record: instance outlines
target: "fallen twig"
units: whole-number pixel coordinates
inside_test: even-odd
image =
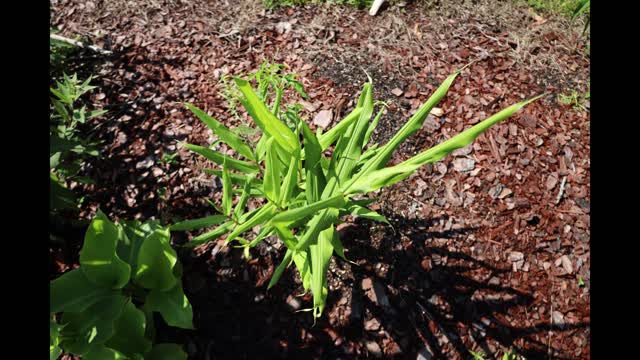
[[[56,34],[50,34],[50,38],[55,40],[60,41],[79,47],[92,50],[101,54],[108,55],[112,54],[112,52],[108,50],[106,50],[94,45],[87,45],[82,43],[82,42],[64,37]]]
[[[557,197],[555,202],[556,206],[561,200],[565,190],[565,186],[567,177],[565,176],[564,176],[561,183]]]

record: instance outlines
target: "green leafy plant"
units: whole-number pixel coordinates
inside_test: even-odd
[[[561,104],[574,107],[572,108],[579,110],[588,111],[584,104],[586,100],[590,100],[590,91],[583,94],[581,94],[575,90],[573,90],[569,93],[563,94],[558,94],[558,100]]]
[[[178,161],[179,160],[175,159],[179,157],[179,153],[176,152],[171,154],[169,153],[163,153],[161,158],[160,161],[161,163],[165,164],[174,165],[178,163]]]
[[[51,189],[50,210],[75,208],[75,197],[66,187],[66,181],[73,180],[90,184],[90,179],[77,176],[86,156],[98,156],[97,143],[85,138],[79,128],[83,124],[88,120],[104,114],[105,110],[97,110],[89,111],[86,105],[78,106],[79,98],[96,87],[89,85],[91,77],[83,81],[78,80],[77,75],[69,76],[64,73],[62,81],[56,81],[56,87],[50,89],[52,95],[51,99],[50,126],[49,134],[50,140],[50,183]]]
[[[226,244],[235,241],[245,250],[245,255],[263,239],[275,233],[287,248],[280,265],[276,269],[267,288],[274,286],[288,266],[294,264],[300,275],[305,290],[313,293],[313,319],[321,316],[327,297],[327,268],[333,253],[347,261],[343,246],[335,227],[342,222],[341,217],[347,214],[387,222],[383,216],[365,206],[373,201],[361,196],[406,179],[423,165],[437,161],[453,151],[468,145],[479,135],[493,125],[505,119],[538,97],[512,105],[444,142],[396,165],[387,166],[395,149],[406,139],[420,129],[429,112],[445,95],[460,71],[447,78],[400,130],[384,145],[368,145],[372,134],[383,113],[381,108],[372,120],[374,105],[371,80],[365,84],[356,106],[348,115],[326,133],[313,132],[305,122],[297,118],[290,128],[282,119],[283,115],[278,109],[279,100],[276,95],[270,107],[262,100],[260,88],[256,93],[248,81],[238,78],[233,78],[243,96],[241,103],[263,133],[255,148],[250,147],[229,129],[203,111],[190,104],[185,105],[224,142],[235,150],[239,159],[202,146],[184,143],[185,147],[219,165],[222,169],[208,169],[204,171],[222,177],[223,194],[221,207],[213,204],[220,214],[199,219],[180,222],[170,227],[172,231],[194,230],[216,226],[216,228],[195,237],[189,244],[194,246],[226,235]],[[252,197],[263,203],[254,210],[247,212],[247,202]],[[260,229],[255,237],[250,230],[256,227]],[[332,147],[331,156],[325,155]]]
[[[80,267],[70,271],[50,282],[50,312],[54,315],[50,321],[50,357],[55,360],[62,351],[81,356],[85,359],[187,359],[186,353],[176,344],[153,344],[154,333],[153,312],[158,312],[168,325],[192,330],[192,308],[182,289],[182,268],[169,242],[171,232],[156,221],[145,222],[133,221],[113,223],[100,210],[89,225],[80,254]]]
[[[468,350],[469,352],[472,356],[474,360],[485,360],[485,354],[482,352],[476,352],[469,350]]]
[[[70,44],[56,39],[50,38],[50,74],[51,78],[57,77],[67,65],[67,59],[73,54],[77,51],[77,48]],[[51,28],[50,30],[50,34],[55,34],[59,32],[57,29]]]
[[[575,6],[572,15],[572,19],[574,19],[580,15],[587,12],[585,26],[582,33],[584,34],[590,27],[590,0],[579,0],[577,4]]]

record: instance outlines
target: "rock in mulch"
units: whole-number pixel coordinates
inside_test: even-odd
[[[380,329],[380,325],[379,321],[375,318],[373,318],[365,322],[365,330],[370,331],[376,331]]]
[[[325,129],[330,125],[332,118],[333,114],[332,110],[321,110],[316,116],[313,121],[314,124],[321,127]]]
[[[453,164],[454,170],[455,170],[459,172],[467,172],[472,171],[475,167],[475,162],[473,159],[463,158],[458,158],[454,160],[453,159]]]
[[[377,342],[373,341],[367,341],[365,345],[369,353],[377,358],[381,358],[383,354],[381,349]]]

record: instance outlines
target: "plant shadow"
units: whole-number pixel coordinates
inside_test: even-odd
[[[546,358],[551,354],[556,359],[572,358],[571,354],[563,354],[536,339],[536,335],[589,327],[588,323],[553,325],[543,320],[531,327],[522,327],[504,320],[510,312],[523,310],[534,302],[531,295],[505,285],[487,280],[513,270],[509,268],[498,268],[486,262],[437,244],[445,239],[463,238],[473,232],[474,228],[462,228],[445,231],[431,231],[435,224],[444,219],[412,220],[390,216],[393,227],[377,225],[365,220],[358,220],[340,232],[349,259],[359,266],[340,260],[333,261],[329,273],[330,289],[324,314],[315,324],[310,313],[298,312],[312,304],[311,296],[295,297],[303,291],[292,267],[285,271],[278,284],[267,292],[266,286],[275,266],[279,264],[283,251],[275,248],[276,241],[258,246],[256,257],[248,262],[241,257],[242,250],[230,248],[226,253],[220,244],[207,246],[199,255],[185,249],[181,254],[185,268],[185,290],[194,308],[196,331],[161,330],[163,339],[190,344],[192,359],[319,358],[356,358],[382,356],[386,358],[415,359],[418,352],[425,358],[472,358],[469,350],[481,348],[488,360],[507,348],[529,359]],[[485,280],[478,280],[479,272]]]

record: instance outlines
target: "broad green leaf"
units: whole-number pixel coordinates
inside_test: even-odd
[[[112,295],[101,300],[90,306],[84,311],[80,313],[70,312],[65,312],[62,317],[61,323],[63,327],[61,331],[61,346],[65,351],[80,355],[86,354],[95,345],[102,344],[114,335],[114,322],[122,312],[128,299],[120,295]]]
[[[158,344],[154,345],[152,349],[145,357],[146,360],[187,360],[187,355],[179,344],[166,344]]]
[[[134,277],[135,283],[147,289],[168,290],[175,286],[177,281],[173,273],[173,269],[177,261],[177,255],[169,243],[170,235],[169,231],[165,229],[158,229],[146,238],[140,248],[138,258],[138,267]]]
[[[136,272],[139,250],[144,240],[157,229],[163,229],[158,220],[149,221],[142,223],[139,221],[135,220],[133,221],[124,221],[118,225],[120,233],[120,236],[117,247],[117,253],[119,257],[130,265],[132,269],[132,273]]]
[[[331,257],[333,253],[333,248],[331,239],[334,235],[334,228],[332,226],[320,232],[317,243],[309,247],[311,262],[311,289],[313,294],[314,306],[313,312],[314,318],[319,318],[325,308],[327,293],[327,279],[326,274]]]
[[[62,349],[56,345],[57,346],[54,346],[50,345],[50,360],[57,360],[62,353]]]
[[[309,249],[303,251],[296,251],[293,256],[293,260],[299,273],[302,280],[304,290],[307,291],[311,288],[311,269],[310,267],[311,263],[311,259],[309,253]]]
[[[88,280],[84,273],[79,269],[75,269],[66,273],[54,280],[50,282],[50,312],[54,313],[61,312],[81,312],[85,310],[96,302],[104,298],[115,294],[115,291],[109,288],[100,286]]]
[[[202,244],[206,242],[215,240],[231,230],[234,224],[234,223],[230,221],[225,223],[224,223],[219,226],[215,229],[195,237],[188,243],[184,246],[194,247]]]
[[[60,327],[52,317],[50,320],[50,360],[55,360],[59,357],[62,352],[62,350],[59,346],[60,339],[59,338],[60,331]]]
[[[275,269],[274,273],[271,278],[269,283],[267,289],[269,289],[276,284],[282,275],[284,271],[290,264],[292,260],[292,255],[293,251],[291,249],[287,249],[287,250],[283,259],[279,266]]]
[[[249,174],[254,174],[259,171],[257,166],[251,163],[244,161],[235,159],[229,156],[225,155],[221,153],[208,148],[200,146],[187,143],[182,143],[186,148],[203,156],[209,160],[218,164],[222,165],[226,162],[228,167],[235,170]]]
[[[99,346],[92,347],[90,351],[81,358],[84,360],[122,360],[129,359],[127,356],[113,349],[101,345],[97,345]]]
[[[305,187],[306,197],[308,202],[314,202],[318,201],[326,183],[326,180],[321,165],[322,148],[316,136],[312,132],[306,123],[301,123],[304,140],[304,153],[305,159],[304,164],[306,175],[305,181],[306,189]]]
[[[265,165],[264,179],[263,190],[267,198],[272,202],[277,203],[277,199],[279,198],[280,188],[280,181],[281,165],[277,155],[277,146],[271,139],[267,146],[267,151]]]
[[[223,215],[212,215],[202,218],[198,219],[188,220],[182,221],[170,226],[169,229],[171,231],[190,231],[209,227],[214,226],[223,222],[228,218]]]
[[[253,153],[248,145],[247,145],[236,135],[229,129],[202,110],[189,103],[184,104],[188,108],[202,121],[222,140],[241,155],[251,160],[255,160]]]
[[[137,353],[145,353],[151,349],[151,342],[145,337],[146,321],[144,313],[140,310],[131,302],[127,302],[121,314],[114,322],[114,335],[105,344],[108,348],[116,350],[123,354],[131,357]]]
[[[177,282],[176,286],[167,291],[152,290],[147,297],[145,305],[150,310],[159,312],[168,325],[185,329],[194,329],[192,320],[193,316],[192,306],[184,293],[181,282]]]
[[[352,215],[363,218],[390,224],[386,218],[380,214],[363,206],[356,205],[348,208]]]
[[[290,163],[288,167],[287,172],[282,182],[280,190],[280,194],[279,203],[281,207],[285,207],[289,202],[293,194],[295,188],[297,184],[297,178],[299,167],[299,156],[292,156]]]
[[[228,218],[231,214],[233,197],[232,192],[232,185],[227,166],[225,161],[223,165],[223,193],[222,204],[223,212]]]
[[[273,115],[262,101],[261,102],[247,81],[237,78],[233,79],[244,96],[240,101],[245,108],[256,123],[263,131],[273,137],[278,144],[285,150],[290,153],[299,152],[300,146],[298,139],[292,131],[282,122]]]
[[[330,208],[338,208],[344,206],[346,202],[343,195],[337,195],[330,198],[323,200],[301,207],[285,211],[273,217],[271,221],[273,223],[286,223],[295,221],[312,215],[323,209]]]
[[[83,246],[80,252],[80,268],[89,280],[99,285],[115,289],[121,288],[128,283],[131,273],[131,267],[117,256],[116,249],[119,237],[119,231],[117,226],[108,219],[104,213],[99,210],[90,224],[85,236]]]
[[[65,187],[52,177],[55,175],[50,175],[50,210],[61,209],[73,209],[77,208],[76,198],[72,191]]]

